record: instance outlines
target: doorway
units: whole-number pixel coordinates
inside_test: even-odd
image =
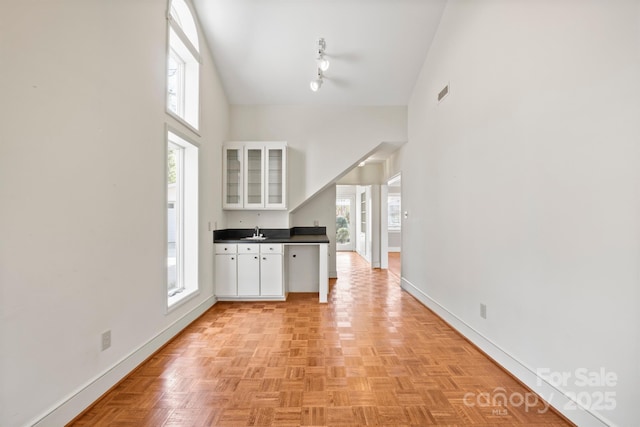
[[[356,219],[355,210],[355,193],[351,186],[337,186],[336,191],[336,251],[355,251],[355,234],[354,220]]]
[[[402,240],[401,236],[402,222],[402,214],[401,208],[402,204],[401,195],[401,175],[399,174],[390,179],[387,183],[387,217],[388,267],[389,271],[400,278],[401,276],[401,254]]]

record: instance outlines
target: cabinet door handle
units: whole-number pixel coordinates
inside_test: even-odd
[[[293,256],[294,259],[296,256],[296,254],[291,255]]]
[[[258,259],[257,255],[256,257],[255,255],[254,259]]]
[[[264,260],[267,260],[267,258],[265,257],[261,258]]]
[[[235,258],[233,257],[231,257],[231,260],[235,260]]]

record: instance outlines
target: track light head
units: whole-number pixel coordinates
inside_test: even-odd
[[[310,88],[313,92],[317,92],[320,88],[323,82],[323,80],[321,79],[317,79],[310,82]]]
[[[310,82],[310,88],[313,92],[317,92],[320,88],[322,85],[323,81],[323,77],[322,70],[318,67],[317,79],[314,80]]]
[[[326,58],[325,54],[326,44],[324,38],[320,38],[318,42],[318,55],[317,60],[318,68],[319,68],[323,71],[327,71],[330,65],[330,61]]]
[[[317,61],[318,67],[319,68],[323,71],[327,71],[329,69],[330,63],[328,59],[323,55],[319,57],[318,57]]]

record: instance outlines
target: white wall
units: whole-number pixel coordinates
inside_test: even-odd
[[[333,185],[319,193],[293,213],[290,218],[290,227],[303,226],[313,226],[317,220],[319,226],[326,226],[327,234],[330,241],[328,249],[328,269],[329,277],[337,277],[336,258],[336,243],[335,239],[336,233],[336,186]]]
[[[203,47],[201,136],[195,136],[165,114],[166,1],[118,2],[92,2],[73,0],[50,2],[27,0],[7,5],[2,17],[1,69],[0,88],[4,100],[0,108],[0,172],[2,211],[0,225],[0,379],[0,426],[23,426],[42,420],[39,425],[64,425],[196,313],[211,305],[213,276],[211,235],[206,221],[222,219],[220,187],[221,142],[227,138],[228,107],[209,53]],[[166,315],[166,229],[165,126],[167,122],[200,144],[200,295]],[[112,330],[112,348],[100,352],[100,334]]]
[[[278,210],[274,211],[270,210],[227,210],[225,213],[225,226],[220,228],[253,228],[258,225],[261,228],[290,228],[288,211],[284,210]]]
[[[400,154],[403,186],[403,210],[410,212],[403,224],[403,284],[534,387],[536,369],[570,373],[570,379],[545,395],[558,405],[560,390],[575,393],[596,403],[597,393],[615,392],[615,409],[590,408],[593,416],[571,409],[563,412],[581,425],[635,425],[640,417],[638,404],[640,321],[640,225],[640,119],[640,3],[636,1],[565,0],[553,1],[450,1],[409,104],[409,141]],[[601,368],[618,375],[615,387],[582,387],[575,381],[578,367],[596,373]],[[449,97],[438,105],[436,96],[447,82],[451,82]],[[487,320],[480,318],[479,304],[487,304]]]
[[[384,183],[383,174],[383,169],[384,163],[380,162],[369,163],[361,167],[355,167],[344,176],[338,180],[338,185],[363,185],[382,184]]]
[[[331,183],[344,172],[360,161],[364,156],[383,142],[401,143],[407,140],[407,110],[406,106],[386,107],[296,106],[232,106],[230,113],[230,140],[271,140],[288,141],[288,208],[294,210],[307,199]],[[230,224],[238,224],[240,219],[241,213],[229,211],[228,219]],[[271,223],[278,223],[281,219],[270,217]],[[283,211],[281,218],[287,216]]]

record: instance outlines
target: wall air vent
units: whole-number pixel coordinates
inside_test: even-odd
[[[447,84],[438,94],[438,98],[437,96],[438,102],[441,102],[449,93],[449,84]]]

